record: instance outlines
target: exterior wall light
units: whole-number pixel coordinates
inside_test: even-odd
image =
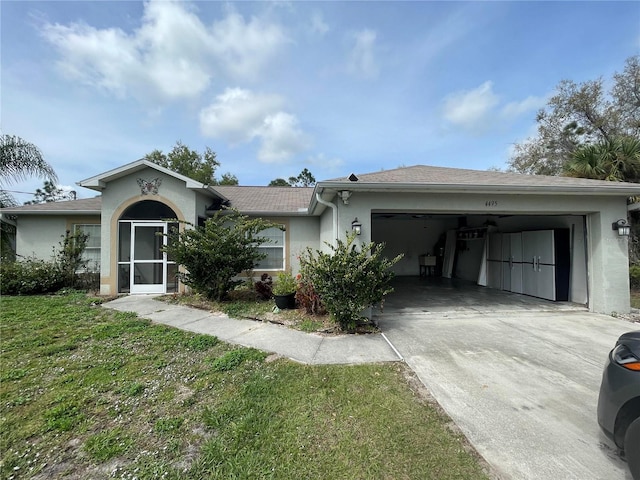
[[[616,230],[617,231],[619,236],[629,236],[630,234],[630,230],[631,228],[627,220],[623,219],[620,219],[615,222],[612,223],[612,230]]]
[[[361,230],[362,224],[359,222],[357,216],[352,222],[351,227],[352,225],[352,231],[356,233],[356,235],[361,235]]]

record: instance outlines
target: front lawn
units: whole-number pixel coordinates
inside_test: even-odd
[[[76,478],[203,479],[207,478],[408,479],[486,478],[484,464],[451,427],[451,423],[424,394],[409,370],[401,363],[358,366],[307,366],[268,356],[261,351],[229,345],[211,337],[151,324],[133,315],[104,309],[82,293],[64,296],[3,297],[1,305],[0,452],[0,478]]]

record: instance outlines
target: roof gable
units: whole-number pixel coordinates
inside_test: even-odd
[[[98,191],[102,191],[106,186],[106,184],[114,180],[133,174],[146,168],[150,168],[169,176],[185,182],[186,188],[202,191],[211,195],[220,196],[214,189],[209,186],[149,161],[144,159],[141,159],[136,161],[108,171],[78,182],[76,183],[80,186]]]

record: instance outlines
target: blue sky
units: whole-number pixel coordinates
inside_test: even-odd
[[[0,128],[4,134],[18,135],[37,145],[58,174],[61,185],[74,186],[81,198],[95,193],[75,186],[75,182],[141,158],[155,148],[168,152],[178,140],[198,151],[211,146],[221,163],[219,173],[234,173],[242,185],[267,185],[273,178],[294,176],[307,167],[318,180],[419,164],[478,169],[504,168],[514,144],[535,133],[535,116],[562,78],[582,82],[623,70],[625,58],[640,53],[640,2],[251,2],[5,1],[0,2],[1,26]],[[31,193],[43,183],[37,179],[11,188]],[[20,201],[30,200],[31,195],[16,195]]]

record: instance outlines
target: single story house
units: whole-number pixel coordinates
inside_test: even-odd
[[[178,266],[160,251],[164,237],[155,234],[168,231],[168,217],[200,224],[224,205],[233,207],[246,215],[267,218],[285,226],[265,232],[272,242],[262,246],[267,256],[256,269],[256,273],[298,269],[297,255],[306,248],[324,249],[353,229],[359,230],[358,242],[384,242],[389,258],[401,253],[405,256],[394,267],[397,276],[434,274],[462,279],[493,288],[586,305],[594,313],[629,312],[628,241],[625,230],[628,197],[640,195],[640,184],[619,183],[576,178],[539,176],[418,165],[318,182],[314,187],[208,186],[142,159],[78,182],[82,186],[101,193],[94,198],[2,209],[3,216],[15,219],[17,255],[48,258],[66,230],[80,228],[90,235],[86,256],[100,269],[100,294],[177,292],[185,288],[175,279]]]

